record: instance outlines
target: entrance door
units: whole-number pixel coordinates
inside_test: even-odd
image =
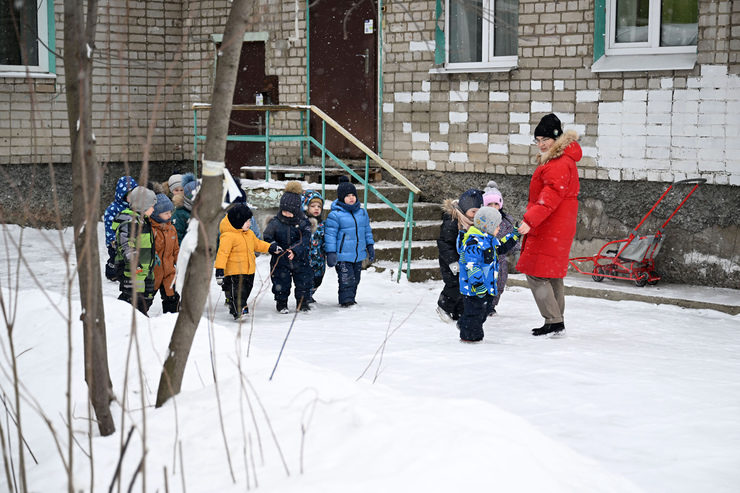
[[[312,104],[320,108],[372,150],[376,150],[377,140],[377,37],[376,1],[372,0],[333,0],[316,2],[310,9],[310,99]],[[327,125],[326,140],[328,149],[341,158],[364,158],[364,153],[337,132]],[[312,115],[311,124],[311,135],[320,142],[322,137],[321,119]]]
[[[257,93],[262,91],[265,79],[265,45],[263,41],[243,43],[239,63],[239,67],[233,100],[233,104],[255,104]],[[233,176],[240,176],[240,167],[247,165],[265,165],[265,148],[264,143],[227,141],[225,161],[227,167]],[[250,111],[231,111],[228,135],[251,135],[264,134],[264,112]]]

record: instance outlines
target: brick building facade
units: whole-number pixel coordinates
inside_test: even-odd
[[[378,37],[376,107],[366,110],[377,122],[376,146],[383,157],[420,187],[424,198],[435,201],[496,179],[514,216],[522,213],[536,150],[531,144],[533,129],[542,115],[555,111],[566,127],[578,131],[585,156],[579,165],[583,186],[578,238],[573,253],[592,253],[597,242],[625,236],[670,182],[689,177],[703,177],[707,182],[674,220],[664,253],[667,275],[673,279],[740,287],[740,232],[738,216],[740,177],[740,5],[729,1],[698,0],[694,53],[639,49],[624,56],[610,41],[610,0],[542,2],[527,0],[506,3],[515,12],[486,14],[497,6],[490,0],[431,0],[391,1],[375,2],[374,35]],[[231,2],[214,0],[205,1],[149,0],[110,3],[101,8],[95,54],[95,130],[99,160],[109,167],[104,187],[108,187],[129,163],[135,170],[148,153],[153,177],[164,178],[174,169],[192,169],[192,102],[209,102],[218,46]],[[26,186],[29,166],[70,161],[63,73],[63,5],[51,5],[54,29],[49,34],[60,56],[32,78],[0,66],[0,108],[11,117],[0,121],[0,170],[11,183],[0,195],[0,205],[6,217],[13,218],[13,205]],[[308,89],[306,1],[257,0],[244,40],[264,42],[265,73],[277,77],[281,104],[304,104],[313,93]],[[452,57],[453,33],[447,13],[461,6],[482,19],[483,38],[501,28],[493,19],[508,19],[508,40],[495,38],[497,46],[513,42],[513,51],[497,57],[493,41],[482,48],[495,53],[482,63],[456,64]],[[294,164],[299,147],[284,145],[271,150],[274,162]],[[275,132],[294,132],[299,126],[298,114],[282,114],[273,123]],[[354,4],[348,0],[336,28],[344,27]],[[313,1],[314,8],[343,2]],[[57,186],[64,189],[64,173],[57,173]],[[42,197],[49,189],[31,193]]]

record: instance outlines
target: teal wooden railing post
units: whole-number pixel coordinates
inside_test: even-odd
[[[413,214],[414,192],[410,190],[409,194],[409,198],[407,210],[407,220],[409,228],[408,242],[407,259],[407,279],[410,280],[411,268],[412,242],[413,228],[414,222],[413,218]]]
[[[269,158],[270,136],[270,112],[268,109],[265,116],[266,120],[265,141],[265,155],[266,177],[266,181],[270,181],[271,177],[270,178],[269,162],[270,162]]]
[[[408,209],[407,212],[404,216],[404,224],[401,245],[399,262],[399,266],[397,276],[397,282],[399,282],[401,276],[403,265],[405,250],[407,234],[409,228],[408,217]]]
[[[197,120],[197,108],[193,108],[194,120],[194,136],[193,151],[193,155],[194,175],[197,176],[197,143],[198,139]]]
[[[370,156],[366,155],[365,166],[365,172],[364,176],[365,180],[364,187],[364,207],[367,212],[368,191],[369,177],[369,157]]]
[[[301,140],[300,149],[300,164],[303,165],[304,163],[304,154],[305,140]],[[301,134],[302,138],[305,135],[304,130],[304,114],[302,110],[300,113],[300,124]]]
[[[322,195],[325,199],[325,173],[326,151],[326,121],[322,120],[322,140],[321,144],[322,152],[321,165],[322,187]]]

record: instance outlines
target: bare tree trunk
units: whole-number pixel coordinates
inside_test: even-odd
[[[85,378],[88,385],[90,400],[96,416],[100,433],[104,436],[112,434],[115,430],[109,404],[113,394],[108,368],[106,334],[97,232],[100,198],[100,169],[97,162],[92,124],[92,55],[97,18],[97,0],[88,0],[86,23],[83,13],[83,3],[75,0],[64,0],[64,23],[65,77],[72,158],[73,186],[73,223],[84,336]]]
[[[181,309],[170,341],[168,356],[165,362],[159,384],[156,404],[159,408],[171,397],[179,393],[187,361],[197,327],[203,313],[213,273],[214,250],[220,212],[227,131],[231,110],[243,37],[248,17],[249,0],[235,0],[225,27],[222,45],[219,52],[211,109],[208,118],[202,184],[193,207],[192,217],[198,220],[198,245],[189,260],[183,287]]]

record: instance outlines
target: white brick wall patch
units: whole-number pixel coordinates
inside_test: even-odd
[[[583,90],[581,91],[577,91],[576,96],[576,102],[595,102],[599,101],[600,95],[600,90]]]
[[[436,45],[435,41],[431,40],[429,41],[411,41],[409,44],[409,51],[413,52],[426,51],[434,51]]]
[[[468,121],[468,113],[466,112],[449,112],[449,122],[452,124],[459,123],[463,123]]]
[[[530,107],[532,113],[552,113],[552,102],[542,102],[532,101]]]

